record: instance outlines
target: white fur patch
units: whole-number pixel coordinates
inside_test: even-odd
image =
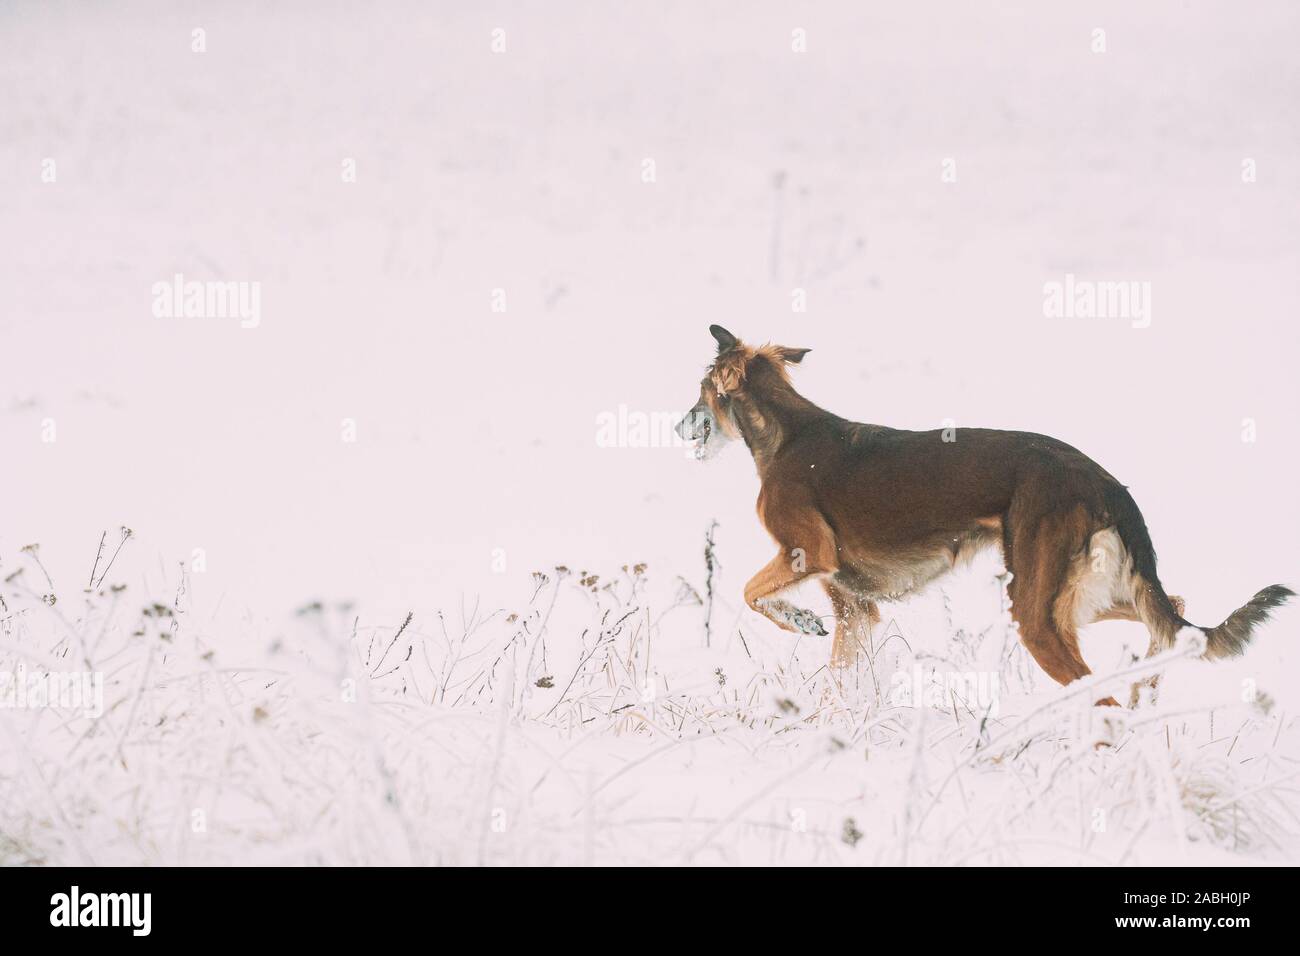
[[[1093,622],[1100,613],[1118,604],[1132,602],[1133,574],[1132,562],[1116,530],[1112,527],[1092,534],[1088,552],[1075,556],[1067,585],[1058,598],[1057,621],[1072,621],[1076,627],[1083,627]]]

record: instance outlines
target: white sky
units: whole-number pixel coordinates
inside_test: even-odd
[[[599,449],[595,419],[623,404],[642,412],[680,411],[693,402],[715,321],[744,337],[814,348],[795,381],[813,399],[846,417],[920,429],[943,422],[1046,431],[1078,446],[1131,487],[1153,531],[1167,587],[1188,597],[1190,618],[1212,625],[1263,585],[1296,580],[1297,314],[1300,310],[1299,11],[1292,3],[1092,4],[1073,13],[1039,4],[802,5],[681,3],[630,11],[592,3],[556,18],[544,3],[436,11],[417,3],[380,21],[339,9],[304,29],[306,4],[159,4],[132,14],[95,5],[6,4],[0,19],[0,572],[16,568],[19,547],[37,540],[62,592],[83,586],[101,530],[127,524],[137,532],[114,577],[157,587],[161,568],[205,548],[208,571],[194,580],[195,598],[277,614],[313,598],[354,599],[391,612],[484,591],[490,600],[516,600],[531,569],[560,563],[604,572],[631,561],[697,577],[703,527],[719,518],[725,593],[731,601],[771,548],[752,512],[758,483],[742,448],[701,469],[676,449]],[[1151,283],[1153,324],[1043,318],[1042,286],[1065,275]],[[153,317],[150,287],[179,271],[192,279],[261,282],[262,323]],[[207,53],[190,52],[192,28],[206,29]],[[792,29],[807,29],[808,52],[791,52]],[[807,290],[808,312],[790,311],[793,288]],[[340,441],[343,418],[357,420],[358,442]],[[341,182],[343,158],[356,158],[358,182]],[[508,312],[490,311],[492,289],[506,289]],[[1106,29],[1106,53],[1091,53],[1093,27]],[[1256,160],[1258,182],[1241,182],[1242,159]],[[506,550],[506,574],[492,574],[493,548]],[[506,53],[489,51],[495,27],[506,30]],[[941,162],[956,160],[957,183],[940,181]],[[56,160],[57,182],[41,182],[43,159]],[[1243,418],[1255,419],[1258,441],[1241,441]],[[43,420],[54,419],[58,441],[42,443]],[[656,182],[641,182],[643,159],[655,160]]]

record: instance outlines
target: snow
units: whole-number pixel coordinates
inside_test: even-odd
[[[1035,674],[1004,609],[979,632],[965,630],[947,599],[948,639],[938,647],[893,619],[876,634],[877,653],[851,673],[827,674],[825,638],[789,639],[749,620],[704,638],[703,606],[685,589],[670,604],[647,571],[632,568],[609,578],[560,570],[537,578],[532,597],[507,614],[476,609],[369,625],[351,607],[308,605],[254,654],[227,652],[180,587],[175,601],[144,616],[107,588],[49,606],[14,580],[0,650],[10,660],[43,651],[57,669],[89,654],[107,674],[102,719],[53,707],[4,711],[12,772],[0,784],[0,858],[9,863],[232,864],[1017,864],[1270,863],[1296,858],[1295,784],[1300,735],[1294,718],[1294,681],[1276,673],[1247,701],[1230,675],[1199,662],[1196,700],[1170,693],[1132,712],[1090,705],[1142,675],[1140,668],[1060,690]],[[997,693],[988,701],[948,679],[945,694],[899,695],[900,686],[923,687],[933,674],[990,676]]]
[[[1045,431],[1078,446],[1130,486],[1153,532],[1164,581],[1196,624],[1215,625],[1264,584],[1296,582],[1297,336],[1300,182],[1296,176],[1299,11],[1278,3],[1098,4],[1077,12],[1031,4],[814,5],[675,3],[638,11],[591,4],[388,5],[385,13],[305,3],[143,3],[124,10],[14,2],[0,16],[0,343],[0,458],[6,507],[0,533],[0,609],[0,671],[87,657],[105,679],[106,717],[93,724],[72,709],[0,710],[0,860],[52,862],[1143,863],[1296,861],[1294,618],[1284,613],[1237,662],[1171,664],[1157,709],[1104,716],[1048,682],[1008,637],[995,563],[985,562],[885,614],[879,669],[838,687],[824,671],[829,639],[781,633],[742,607],[741,588],[772,550],[752,511],[758,482],[739,445],[702,467],[673,442],[600,439],[609,416],[671,417],[694,404],[716,321],[745,338],[813,349],[794,374],[797,388],[840,415],[909,428],[976,425]],[[915,708],[888,700],[892,673],[998,674],[997,725],[985,729],[961,707]],[[155,316],[152,288],[180,274],[190,281],[258,283],[260,321]],[[1150,321],[1044,314],[1045,286],[1076,282],[1140,282]],[[1099,674],[1122,668],[1140,627],[1105,623],[1086,635],[1084,654]],[[719,520],[711,647],[689,588],[704,594],[703,535]],[[101,532],[133,529],[104,582],[83,594]],[[535,630],[492,663],[553,595],[544,675]],[[597,648],[601,630],[632,606],[638,611]],[[377,677],[370,670],[411,612]],[[807,30],[807,53],[791,52],[793,29]],[[794,602],[827,613],[814,592]],[[987,751],[1006,731],[1011,754]]]

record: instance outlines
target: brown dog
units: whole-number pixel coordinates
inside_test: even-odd
[[[879,617],[875,602],[908,596],[984,548],[1000,544],[1011,582],[1012,613],[1025,646],[1050,676],[1063,685],[1090,673],[1078,649],[1077,628],[1101,619],[1140,620],[1150,632],[1149,655],[1173,646],[1179,629],[1192,628],[1204,642],[1207,659],[1240,655],[1256,627],[1294,592],[1278,584],[1264,589],[1215,628],[1199,628],[1184,620],[1181,600],[1167,596],[1157,576],[1155,554],[1142,515],[1125,487],[1087,456],[1058,440],[1032,433],[974,429],[915,432],[847,421],[814,405],[792,388],[785,367],[800,362],[809,350],[774,346],[748,347],[720,326],[710,326],[719,351],[701,384],[700,400],[676,427],[682,438],[696,442],[697,458],[711,457],[730,438],[741,437],[752,452],[761,482],[757,513],[781,550],[745,587],[746,603],[787,631],[826,635],[818,617],[783,600],[782,593],[810,577],[822,581],[838,622],[830,660],[835,667],[853,663]]]

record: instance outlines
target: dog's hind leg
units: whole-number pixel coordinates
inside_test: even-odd
[[[1017,515],[1013,509],[1005,550],[1008,567],[1013,576],[1009,586],[1012,616],[1018,624],[1022,642],[1037,662],[1049,676],[1063,685],[1090,675],[1090,671],[1079,650],[1076,621],[1072,618],[1075,601],[1068,592],[1074,583],[1071,578],[1072,561],[1088,538],[1086,519],[1079,513],[1051,513],[1044,515]],[[1112,697],[1097,700],[1098,705],[1119,705]]]
[[[1168,646],[1173,632],[1171,627],[1158,619],[1151,622],[1144,620],[1137,606],[1129,602],[1122,602],[1095,615],[1091,623],[1113,620],[1139,622],[1147,626],[1150,636],[1146,657],[1152,657]],[[1153,675],[1134,684],[1131,689],[1129,707],[1136,707],[1141,700],[1141,687],[1150,687],[1152,701],[1158,691],[1159,675]],[[1178,596],[1170,595],[1169,599],[1180,618],[1185,614],[1185,600]]]

